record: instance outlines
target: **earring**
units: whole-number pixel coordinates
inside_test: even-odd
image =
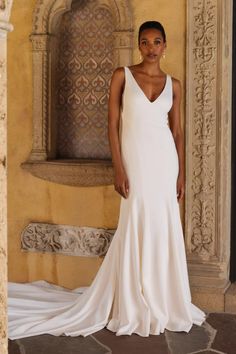
[[[140,60],[143,60],[143,57],[141,53],[140,54],[139,56]]]
[[[163,52],[162,57],[164,60],[165,58],[165,52]]]

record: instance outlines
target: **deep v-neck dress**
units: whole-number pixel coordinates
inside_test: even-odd
[[[200,325],[204,322],[206,314],[191,301],[184,240],[176,188],[179,167],[177,150],[168,122],[168,113],[173,103],[172,78],[167,73],[165,86],[159,96],[151,103],[134,78],[129,68],[125,67],[125,84],[122,100],[120,128],[121,156],[128,176],[130,189],[128,199],[121,197],[119,218],[117,228],[103,262],[92,283],[89,287],[75,289],[70,291],[43,281],[22,284],[9,282],[9,338],[14,339],[47,333],[52,335],[87,336],[105,327],[118,335],[128,335],[135,333],[141,336],[157,335],[164,332],[164,330],[189,332],[193,324]]]

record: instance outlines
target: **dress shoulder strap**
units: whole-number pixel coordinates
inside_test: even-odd
[[[169,88],[171,96],[172,100],[173,98],[173,83],[171,75],[168,75],[169,79]]]
[[[127,78],[128,74],[128,70],[127,66],[124,66],[125,80]]]

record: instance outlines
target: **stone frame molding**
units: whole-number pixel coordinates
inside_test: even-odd
[[[191,284],[195,287],[195,291],[200,293],[205,292],[205,297],[201,294],[201,303],[207,307],[208,302],[207,295],[207,288],[216,291],[214,309],[224,310],[224,293],[230,284],[229,277],[230,244],[231,174],[231,100],[232,56],[232,0],[188,0],[187,5],[187,38],[186,107],[186,179],[187,183],[185,217],[186,247]]]
[[[71,9],[72,0],[37,0],[33,17],[33,30],[30,38],[32,42],[33,58],[33,145],[31,153],[27,161],[21,164],[22,168],[30,172],[35,176],[55,182],[65,184],[83,186],[108,185],[113,184],[113,168],[111,160],[77,160],[71,161],[70,159],[61,161],[55,159],[54,144],[52,135],[53,117],[53,105],[51,101],[51,94],[54,74],[53,69],[53,48],[56,48],[57,42],[57,37],[56,35],[61,16]],[[99,5],[106,7],[113,13],[116,22],[114,35],[115,39],[115,67],[119,66],[130,65],[132,57],[132,42],[133,38],[132,21],[132,14],[129,0],[99,0]],[[71,183],[71,174],[72,170],[76,178]]]
[[[7,33],[13,30],[13,26],[9,22],[13,0],[0,0],[0,75],[1,79],[0,88],[0,134],[1,138],[0,147],[0,270],[1,268],[0,277],[0,348],[1,354],[7,354],[8,350],[7,314]]]

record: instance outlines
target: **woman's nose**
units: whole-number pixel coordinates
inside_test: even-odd
[[[153,52],[154,48],[155,47],[151,44],[149,44],[148,47],[149,52]]]
[[[149,49],[153,49],[154,45],[152,43],[148,43],[148,47]]]

